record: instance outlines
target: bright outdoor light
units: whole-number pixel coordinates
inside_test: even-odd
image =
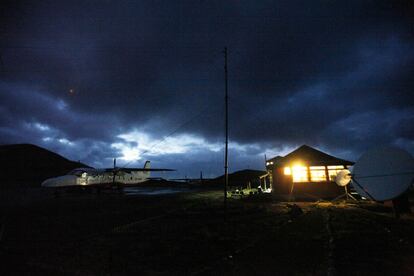
[[[287,175],[291,175],[291,168],[289,167],[285,167],[284,170],[284,174]]]
[[[309,181],[308,178],[308,176],[307,167],[299,165],[296,165],[292,167],[292,170],[293,182],[305,182]]]

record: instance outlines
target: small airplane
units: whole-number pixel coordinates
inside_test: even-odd
[[[66,175],[50,178],[42,182],[41,186],[49,188],[63,188],[76,187],[87,188],[91,187],[100,188],[110,188],[114,187],[121,188],[125,186],[133,186],[151,179],[150,174],[151,171],[175,171],[172,169],[150,169],[150,161],[146,161],[143,168],[122,168],[116,167],[116,159],[114,159],[114,167],[112,168],[101,169],[87,168],[77,168],[73,170]]]

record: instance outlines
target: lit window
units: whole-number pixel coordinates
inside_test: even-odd
[[[289,167],[285,167],[284,170],[284,174],[287,175],[291,175],[291,168]]]
[[[344,166],[340,165],[341,166],[328,166],[328,170],[329,178],[330,181],[334,181],[338,172],[344,169]]]
[[[307,182],[309,181],[308,176],[308,172],[307,167],[301,166],[295,166],[292,168],[293,182]]]
[[[325,167],[323,166],[312,166],[310,167],[310,171],[311,181],[314,182],[321,182],[326,181],[326,176]]]
[[[328,166],[328,170],[333,169],[337,169],[341,170],[344,169],[344,166],[340,165],[335,165],[337,166]]]
[[[313,170],[325,170],[325,166],[310,166],[310,169]]]

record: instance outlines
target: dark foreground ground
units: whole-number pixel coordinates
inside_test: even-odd
[[[120,194],[66,194],[58,198],[32,190],[24,196],[2,194],[0,220],[0,275],[171,275],[322,275],[414,275],[414,221],[412,216],[404,216],[398,220],[394,218],[390,209],[380,205],[365,203],[297,203],[301,210],[287,203],[264,197],[239,200],[229,200],[226,217],[222,205],[222,193],[213,191],[159,196],[140,196],[130,197]]]

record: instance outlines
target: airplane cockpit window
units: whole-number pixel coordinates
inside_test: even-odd
[[[92,169],[78,168],[69,172],[68,175],[74,175],[80,177],[86,177],[88,175],[96,175],[97,173],[96,171]]]

